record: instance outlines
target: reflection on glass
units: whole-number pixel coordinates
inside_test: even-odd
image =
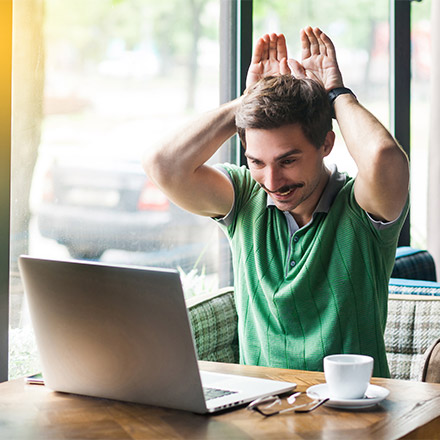
[[[31,0],[14,3],[14,35],[13,198],[23,201],[12,206],[12,222],[16,232],[12,234],[11,311],[11,377],[28,373],[35,366],[29,360],[36,357],[16,264],[17,256],[21,253],[53,258],[99,259],[104,262],[179,268],[188,296],[217,286],[218,230],[213,221],[189,214],[173,204],[146,177],[140,165],[141,153],[193,115],[218,105],[219,73],[218,20],[220,3],[215,0],[169,0],[162,2],[143,0],[76,0]]]

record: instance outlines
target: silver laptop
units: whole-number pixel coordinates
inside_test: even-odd
[[[297,384],[199,371],[194,343],[179,274],[173,270],[108,265],[78,261],[57,261],[20,256],[19,263],[41,360],[45,385],[56,391],[141,403],[202,413],[213,412],[246,403],[262,396],[287,392],[295,388]]]

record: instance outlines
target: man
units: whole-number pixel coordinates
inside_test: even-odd
[[[247,90],[243,96],[203,116],[144,158],[145,171],[169,197],[184,208],[195,213],[215,218],[228,236],[232,249],[237,310],[239,318],[240,359],[242,363],[322,371],[322,357],[334,353],[360,353],[374,356],[374,376],[389,376],[383,337],[386,322],[388,283],[394,261],[397,239],[407,211],[409,176],[407,157],[388,131],[357,100],[344,86],[332,41],[320,29],[308,27],[301,31],[302,61],[288,60],[284,35],[266,35],[258,40],[247,76]],[[325,166],[324,159],[332,150],[335,135],[331,128],[332,110],[338,123],[347,147],[358,168],[358,175],[353,179]],[[206,163],[227,139],[238,130],[250,165],[249,170],[228,164],[211,168]]]

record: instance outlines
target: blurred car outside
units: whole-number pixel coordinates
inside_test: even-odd
[[[53,159],[44,173],[40,187],[40,199],[33,209],[41,235],[67,247],[69,254],[75,259],[100,259],[105,251],[112,249],[148,253],[147,264],[167,267],[178,266],[185,270],[192,269],[205,253],[210,261],[209,266],[213,265],[214,253],[206,247],[212,241],[214,224],[207,219],[188,213],[171,202],[154,184],[145,174],[138,160],[91,160],[87,162],[78,157],[74,158],[63,155]],[[204,268],[208,272],[214,268]]]

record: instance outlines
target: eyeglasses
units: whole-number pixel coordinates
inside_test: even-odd
[[[276,409],[281,406],[282,402],[281,398],[278,396],[267,396],[255,400],[248,405],[246,410],[257,412],[265,417],[269,417],[280,414],[292,411],[296,413],[304,413],[312,411],[322,405],[330,399],[328,398],[321,399],[317,397],[311,401],[303,404],[297,405],[282,409]],[[287,400],[287,401],[291,406],[301,394],[301,392],[298,392],[291,395]]]

